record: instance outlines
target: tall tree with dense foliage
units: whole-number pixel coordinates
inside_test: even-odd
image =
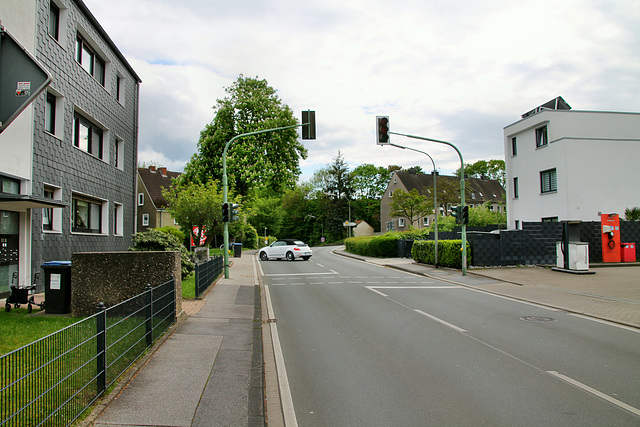
[[[495,160],[480,160],[472,164],[465,164],[465,174],[469,177],[482,178],[484,175],[490,179],[498,180],[504,188],[506,178],[505,165],[505,161],[503,160],[493,159]],[[455,174],[459,176],[460,171],[459,167]]]
[[[222,155],[226,143],[234,137],[241,134],[268,129],[296,125],[298,122],[289,106],[283,103],[273,88],[263,79],[245,77],[241,74],[234,83],[226,89],[227,96],[223,99],[219,99],[214,107],[215,115],[213,121],[202,130],[198,144],[198,151],[192,158],[185,168],[184,180],[206,182],[210,180],[222,181]],[[250,190],[262,186],[276,189],[293,188],[300,173],[299,160],[307,158],[307,150],[298,138],[298,130],[294,128],[240,138],[234,141],[227,153],[227,172],[230,185],[239,196],[247,196]]]

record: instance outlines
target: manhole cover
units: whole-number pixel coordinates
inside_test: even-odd
[[[552,322],[557,322],[557,319],[552,318],[548,317],[538,316],[522,316],[518,319],[525,321],[530,322],[547,323]]]

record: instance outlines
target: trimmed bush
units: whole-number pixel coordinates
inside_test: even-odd
[[[442,266],[456,268],[462,268],[462,263],[461,254],[462,244],[462,240],[444,240],[438,242],[438,263]],[[412,248],[412,258],[417,262],[428,264],[435,264],[435,242],[431,240],[420,240],[414,242]],[[471,265],[471,251],[467,250],[467,265]],[[467,249],[469,247],[467,242]]]
[[[384,258],[397,257],[398,252],[397,245],[398,235],[395,233],[390,233],[380,236],[365,236],[349,238],[345,240],[345,244],[347,252],[365,256],[378,257]]]

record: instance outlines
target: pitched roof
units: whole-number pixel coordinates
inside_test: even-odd
[[[148,168],[138,168],[138,174],[142,181],[153,203],[157,209],[169,206],[166,200],[162,195],[163,188],[167,189],[171,187],[172,183],[172,178],[176,178],[182,174],[179,172],[173,172],[169,171],[165,168],[158,168],[151,166]]]
[[[465,181],[466,194],[474,193],[478,194],[474,201],[479,202],[484,202],[488,201],[495,202],[504,202],[506,198],[505,190],[497,180],[482,178],[467,177]],[[425,189],[429,189],[433,188],[433,175],[421,173],[403,172],[394,172],[395,175],[403,184],[409,193],[413,188],[423,195],[427,195]],[[438,175],[437,182],[442,180],[459,182],[460,178],[457,176]]]

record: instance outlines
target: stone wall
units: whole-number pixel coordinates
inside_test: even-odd
[[[103,302],[106,307],[110,307],[145,291],[147,284],[155,287],[175,277],[176,307],[176,313],[181,313],[182,309],[181,280],[181,264],[179,252],[156,252],[128,251],[126,252],[74,253],[71,257],[71,308],[72,316],[88,316],[94,314],[99,302]]]

